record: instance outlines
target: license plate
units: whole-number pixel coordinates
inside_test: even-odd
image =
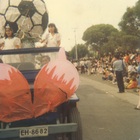
[[[21,129],[20,132],[20,138],[29,137],[37,137],[44,136],[48,136],[48,127],[44,127],[40,128],[29,128]]]

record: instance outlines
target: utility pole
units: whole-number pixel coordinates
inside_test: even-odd
[[[76,33],[76,29],[78,28],[74,28],[75,38],[75,52],[76,60],[78,60],[78,56],[77,45]]]

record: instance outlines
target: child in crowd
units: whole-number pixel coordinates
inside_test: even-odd
[[[102,66],[98,66],[98,73],[101,74],[103,73],[103,70]]]
[[[104,80],[108,80],[109,72],[107,68],[103,70],[103,74],[102,79]]]
[[[50,58],[47,54],[46,56],[42,56],[41,61],[41,67],[44,66],[44,65],[49,63],[50,62]]]
[[[114,74],[113,74],[112,70],[108,70],[108,80],[110,81],[114,80],[113,79]]]
[[[138,83],[135,76],[134,76],[128,81],[128,85],[127,83],[125,88],[128,89],[132,89],[137,88]]]
[[[113,74],[112,84],[116,85],[117,83],[116,76],[117,75]]]
[[[19,38],[15,37],[14,26],[11,25],[13,24],[7,23],[5,27],[5,39],[4,37],[3,42],[1,46],[1,50],[16,49],[22,48],[21,47],[21,40]],[[4,63],[13,63],[20,62],[20,58],[19,55],[6,55],[2,56],[2,59]]]

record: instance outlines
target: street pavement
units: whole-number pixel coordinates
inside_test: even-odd
[[[140,110],[136,110],[133,108],[137,105],[139,97],[137,92],[135,92],[132,90],[126,90],[126,92],[121,94],[116,92],[118,91],[117,85],[113,85],[112,83],[108,81],[104,81],[101,79],[102,75],[91,75],[89,76],[85,74],[81,74],[83,75],[80,75],[80,85],[76,93],[80,99],[80,102],[78,102],[78,110],[79,110],[82,121],[83,136],[83,140],[140,140]]]
[[[126,88],[125,93],[116,93],[118,92],[118,88],[117,85],[113,85],[110,81],[102,80],[102,76],[101,74],[97,74],[91,75],[84,74],[79,76],[89,79],[87,80],[91,80],[91,81],[95,86],[96,84],[96,88],[99,89],[107,94],[109,94],[123,100],[132,104],[136,106],[137,105],[139,100],[138,93],[137,91],[136,93],[136,89],[127,89]]]

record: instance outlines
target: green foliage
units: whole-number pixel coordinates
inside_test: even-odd
[[[137,17],[140,21],[140,0],[136,3],[135,8],[135,12],[137,16]]]
[[[88,45],[93,45],[93,44],[97,46],[101,46],[105,43],[108,42],[109,35],[110,37],[113,32],[118,32],[118,30],[111,25],[107,24],[100,24],[98,25],[94,25],[88,28],[84,33],[82,39],[87,42],[85,43]]]
[[[139,38],[138,37],[133,35],[129,35],[125,33],[120,31],[121,32],[115,33],[117,34],[112,34],[112,36],[110,36],[109,41],[103,45],[105,46],[102,47],[102,51],[105,52],[111,52],[113,53],[118,47],[122,49],[124,51],[128,50],[132,49],[130,50],[135,50],[138,46],[139,42]]]
[[[140,0],[139,0],[134,7],[128,8],[127,9],[122,18],[121,23],[120,21],[119,26],[122,32],[124,32],[122,36],[121,37],[122,43],[121,45],[124,50],[127,49],[135,50],[136,49],[139,47],[140,41],[139,42],[140,38]]]
[[[88,48],[83,44],[78,44],[76,45],[78,46],[74,46],[70,52],[69,53],[69,57],[72,59],[76,59],[76,48],[77,47],[77,51],[78,57],[79,59],[84,57],[88,55],[89,53]]]
[[[119,33],[119,31],[111,25],[107,24],[100,24],[98,25],[94,25],[90,27],[84,32],[82,40],[83,39],[85,41],[86,41],[87,46],[90,46],[91,50],[96,52],[96,51],[100,53],[101,54],[107,51],[108,51],[112,52],[113,50],[112,51],[113,42],[112,44],[110,40],[112,36],[113,39],[112,40],[116,38],[114,37],[113,36]]]
[[[140,36],[139,27],[139,21],[137,13],[135,7],[129,8],[131,7],[127,8],[127,10],[124,14],[120,23],[119,24],[120,27],[122,31],[126,33],[127,34],[138,36]]]

